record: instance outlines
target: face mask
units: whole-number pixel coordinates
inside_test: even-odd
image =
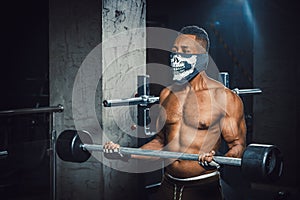
[[[183,84],[189,81],[197,75],[198,73],[207,69],[208,61],[209,60],[208,53],[202,54],[191,54],[175,53],[171,53],[170,56],[170,66],[172,67],[173,73],[173,80],[177,83],[179,84]]]

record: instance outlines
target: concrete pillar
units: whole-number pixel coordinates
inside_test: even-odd
[[[50,105],[62,104],[65,109],[63,113],[55,119],[55,128],[58,134],[64,130],[69,129],[75,129],[74,112],[82,119],[77,119],[77,123],[84,124],[88,131],[95,131],[99,126],[98,122],[94,120],[90,120],[89,112],[72,107],[74,97],[72,94],[74,88],[75,78],[81,80],[77,73],[83,63],[91,52],[101,41],[101,3],[97,0],[86,1],[76,0],[50,0],[49,3],[49,75],[50,83]],[[100,162],[93,157],[84,163],[73,163],[67,162],[57,159],[57,164],[56,199],[62,199],[83,200],[81,199],[97,200],[102,199],[103,193],[103,185],[102,166]],[[88,101],[89,97],[86,92],[94,88],[87,83],[83,83],[84,87],[78,88],[75,98]],[[101,93],[97,93],[96,98],[100,101],[101,97]],[[96,74],[91,71],[87,71],[86,73]],[[97,110],[98,116],[101,110]]]
[[[50,105],[62,104],[66,109],[60,117],[55,119],[55,128],[58,134],[67,129],[84,129],[90,132],[95,142],[100,143],[110,140],[117,142],[124,146],[137,146],[137,132],[130,127],[136,123],[137,112],[135,107],[102,108],[101,102],[106,99],[133,97],[137,90],[137,76],[146,74],[145,56],[146,52],[145,45],[146,41],[145,28],[145,1],[106,1],[100,2],[95,0],[85,1],[51,0],[49,5],[50,31],[49,35],[50,89]],[[118,167],[121,163],[108,160],[93,152],[94,157],[83,163],[70,163],[57,159],[57,172],[56,199],[98,199],[133,199],[138,198],[138,174],[125,172]],[[101,44],[101,23],[103,24],[102,40]],[[102,2],[102,22],[101,19],[101,4]]]
[[[102,91],[103,99],[116,99],[133,97],[137,92],[137,76],[146,74],[146,29],[145,31],[146,5],[145,0],[117,0],[113,1],[107,0],[103,0],[102,21]],[[120,107],[103,108],[102,113],[103,142],[111,140],[123,146],[128,146],[135,147],[137,144],[137,129],[132,129],[132,125],[136,124],[137,111],[136,106],[126,106]],[[104,185],[104,199],[138,199],[138,175],[133,172],[127,173],[131,170],[126,167],[126,163],[103,159],[104,167],[103,166]]]

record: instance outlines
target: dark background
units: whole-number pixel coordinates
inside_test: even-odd
[[[261,0],[238,0],[224,1],[213,0],[209,1],[167,1],[163,3],[156,1],[148,1],[147,5],[148,25],[168,28],[179,31],[185,25],[197,25],[207,30],[211,43],[210,54],[220,71],[230,72],[230,88],[261,88],[264,93],[257,95],[241,96],[244,103],[247,126],[247,143],[254,143],[273,144],[279,147],[284,156],[284,168],[281,180],[266,184],[251,183],[251,189],[249,196],[254,199],[297,199],[299,195],[299,166],[298,162],[299,158],[291,155],[297,152],[299,137],[297,133],[299,118],[299,81],[300,75],[298,59],[300,32],[296,25],[299,18],[299,7],[295,1],[289,1],[277,0],[273,1]],[[239,193],[245,193],[249,183],[245,183],[236,171],[227,168],[223,174],[226,180],[230,176],[230,187]],[[167,53],[159,50],[150,49],[147,56],[148,62],[167,63]],[[148,73],[153,77],[158,69],[154,67],[148,67]],[[160,91],[158,86],[154,86],[153,91]],[[241,199],[232,195],[230,199]]]
[[[0,95],[0,110],[6,110],[24,108],[34,108],[49,106],[49,91],[48,70],[49,66],[48,51],[48,32],[49,28],[48,11],[48,1],[28,0],[30,1],[6,1],[1,3],[1,50]],[[49,147],[49,116],[46,114],[30,114],[14,116],[0,115],[0,150],[8,150],[9,156],[0,160],[0,190],[1,198],[6,199],[49,199],[50,195],[50,166],[49,157],[47,150]]]
[[[1,7],[1,42],[2,46],[1,51],[1,103],[0,108],[1,110],[17,108],[46,106],[49,104],[48,67],[49,63],[48,56],[48,27],[49,23],[48,18],[48,1],[28,0],[30,1],[16,1],[12,2],[6,1]]]
[[[210,54],[220,71],[227,71],[230,75],[230,88],[247,88],[260,87],[264,92],[259,96],[251,96],[243,97],[248,128],[248,142],[273,143],[280,147],[284,155],[285,164],[283,176],[280,181],[265,185],[255,185],[260,193],[271,193],[275,197],[279,191],[284,193],[282,198],[293,199],[299,197],[294,191],[299,189],[298,141],[299,137],[297,133],[299,118],[299,67],[298,58],[300,35],[298,26],[299,8],[294,1],[275,0],[271,1],[263,0],[252,0],[247,1],[239,0],[225,1],[221,0],[199,1],[163,1],[147,0],[147,25],[169,28],[178,31],[182,26],[196,24],[206,29],[210,36],[211,44]],[[49,106],[49,87],[48,74],[49,62],[48,53],[49,12],[48,1],[29,0],[23,1],[4,2],[1,6],[1,56],[0,91],[0,110]],[[49,163],[46,151],[47,145],[48,117],[44,115],[31,115],[33,116],[7,117],[0,116],[1,127],[0,140],[1,148],[14,145],[22,147],[18,156],[18,160],[1,160],[0,189],[1,193],[21,198],[27,196],[47,196],[49,192]],[[147,62],[167,63],[166,54],[157,50],[148,50]],[[22,150],[30,148],[35,141],[43,141],[36,146],[40,149],[41,154],[33,156],[27,156],[33,152]],[[263,106],[270,106],[276,111],[265,118],[260,117]],[[153,87],[153,94],[157,95],[162,87]],[[151,67],[147,73],[154,76],[156,69]],[[32,159],[32,165],[23,164]],[[282,113],[282,107],[288,108]],[[37,132],[43,133],[41,137]],[[260,74],[264,76],[254,76]],[[271,127],[280,127],[276,129]]]

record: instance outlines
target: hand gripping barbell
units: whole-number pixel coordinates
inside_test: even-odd
[[[239,166],[244,177],[252,181],[273,181],[278,180],[282,173],[283,161],[281,152],[276,146],[263,144],[249,144],[246,148],[243,154],[242,158],[236,158],[221,156],[214,156],[214,161],[221,165]],[[62,160],[72,162],[86,162],[91,156],[90,151],[103,151],[103,145],[93,144],[90,134],[85,131],[69,130],[65,130],[57,137],[56,146],[57,154]],[[199,154],[190,154],[178,152],[150,150],[135,148],[120,147],[120,153],[122,154],[139,155],[155,157],[185,160],[198,161]]]

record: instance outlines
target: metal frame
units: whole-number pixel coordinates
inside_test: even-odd
[[[16,109],[12,110],[0,111],[0,116],[24,115],[29,114],[46,113],[50,113],[49,122],[49,133],[50,143],[49,148],[50,162],[50,199],[55,200],[56,198],[56,147],[55,149],[56,141],[56,130],[52,129],[55,125],[55,113],[64,111],[64,107],[60,104],[56,106],[37,108],[32,108]],[[10,153],[6,151],[2,151],[3,155],[7,155]]]

